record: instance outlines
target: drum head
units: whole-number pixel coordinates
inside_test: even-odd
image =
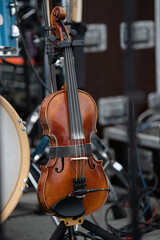
[[[0,160],[0,164],[1,192],[0,197],[1,195],[1,223],[3,223],[11,213],[14,209],[19,201],[25,187],[26,181],[28,177],[30,162],[30,153],[28,139],[26,132],[23,129],[23,124],[18,121],[20,118],[12,106],[0,95]]]

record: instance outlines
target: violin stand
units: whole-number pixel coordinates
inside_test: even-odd
[[[105,240],[119,240],[119,237],[106,231],[100,227],[92,223],[87,220],[84,220],[83,217],[77,218],[79,219],[74,220],[71,218],[61,219],[60,223],[53,234],[49,240],[60,240],[64,239],[69,240],[77,240],[77,237],[79,236],[89,239],[97,240],[96,236],[101,238]],[[80,231],[76,231],[74,230],[74,226],[78,224],[78,225],[81,224],[81,227],[87,230],[92,233],[92,235],[90,234],[84,233]],[[66,234],[66,232],[68,229],[68,234]],[[95,237],[93,235],[94,233]]]
[[[51,207],[50,206],[50,210],[57,214],[58,216],[62,216],[60,223],[53,234],[49,240],[60,240],[64,239],[71,240],[77,240],[77,236],[79,236],[90,239],[96,240],[97,238],[93,237],[93,233],[96,236],[100,237],[105,240],[118,240],[117,235],[112,234],[104,230],[100,227],[86,220],[84,220],[83,215],[85,211],[81,198],[79,198],[72,196],[74,197],[71,197],[65,198],[60,201]],[[92,233],[90,234],[84,233],[79,231],[75,231],[73,227],[77,225],[81,225],[81,227]],[[66,234],[67,229],[68,230],[68,234],[66,236]]]

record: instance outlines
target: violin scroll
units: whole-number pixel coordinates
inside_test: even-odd
[[[53,14],[54,17],[56,21],[59,20],[64,20],[66,17],[66,13],[63,7],[55,7],[52,11],[51,16]]]
[[[55,27],[54,33],[56,37],[57,41],[57,42],[68,41],[70,40],[69,34],[67,29],[66,28],[66,27],[63,22],[64,18],[65,20],[66,15],[65,11],[63,7],[56,7],[52,10],[51,15],[51,25],[54,29]]]

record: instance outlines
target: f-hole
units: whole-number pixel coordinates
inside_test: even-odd
[[[90,158],[88,158],[88,164],[91,169],[95,169],[95,165],[94,163],[92,167],[90,163]]]
[[[60,171],[59,172],[58,168],[55,168],[55,170],[57,173],[61,173],[63,171],[64,167],[64,157],[61,158],[62,167]]]

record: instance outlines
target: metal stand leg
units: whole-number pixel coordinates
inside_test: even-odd
[[[63,221],[62,222],[61,221],[59,225],[49,240],[62,240],[64,236],[67,229],[67,228]]]
[[[73,226],[69,226],[71,227],[68,227],[69,235],[69,240],[75,240],[74,231]]]

